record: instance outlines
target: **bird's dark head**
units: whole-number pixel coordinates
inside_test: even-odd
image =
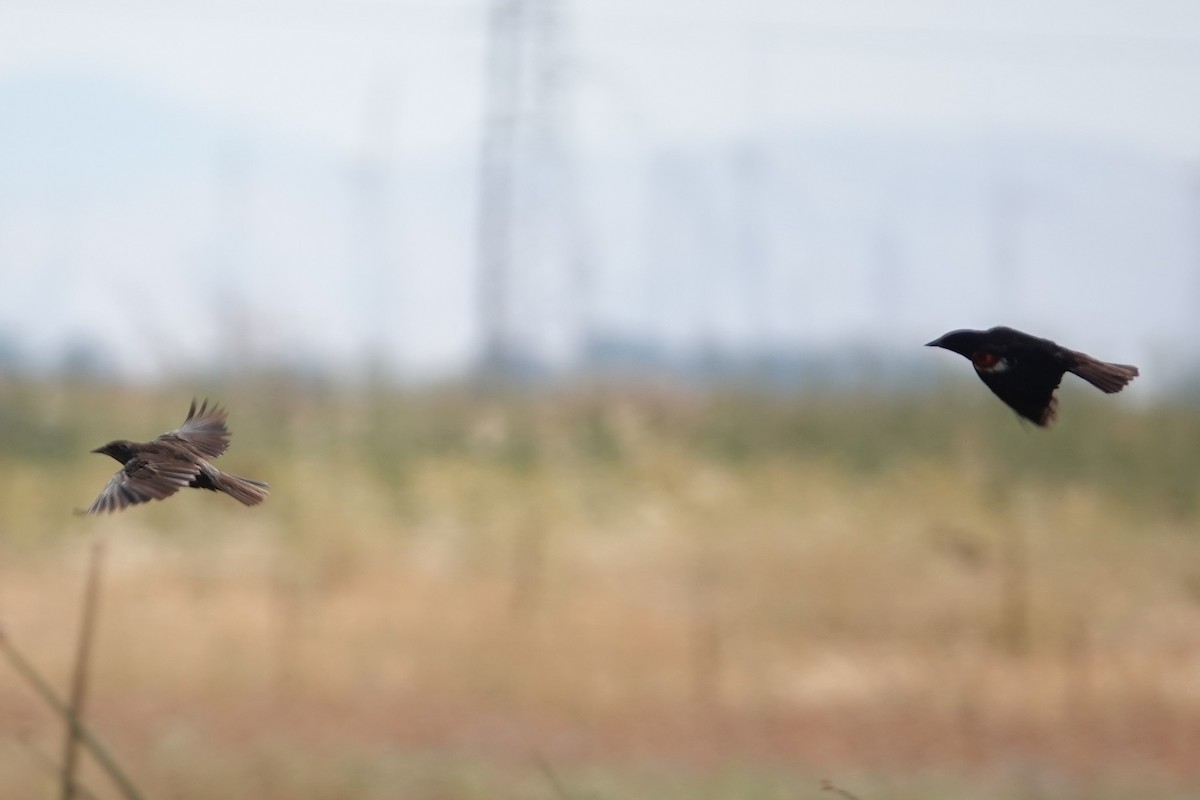
[[[943,348],[969,358],[980,349],[986,332],[966,329],[960,329],[948,333],[926,344],[926,346]]]
[[[126,440],[117,440],[108,443],[101,447],[92,450],[91,452],[107,455],[123,464],[129,461],[135,455],[135,444]]]

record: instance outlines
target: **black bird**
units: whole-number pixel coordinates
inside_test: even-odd
[[[1036,337],[1007,327],[995,327],[985,331],[959,330],[950,332],[927,344],[952,351],[969,358],[978,375],[995,394],[1021,416],[1043,427],[1049,425],[1056,417],[1057,398],[1053,395],[1066,371],[1082,378],[1105,393],[1117,393],[1140,373],[1136,366],[1103,362],[1083,353],[1063,347],[1050,340]]]
[[[179,429],[162,434],[150,442],[138,443],[119,439],[91,451],[111,456],[123,465],[85,513],[90,514],[120,510],[128,506],[166,498],[185,486],[224,492],[249,507],[260,503],[268,496],[268,483],[223,473],[209,463],[228,449],[231,435],[226,426],[226,412],[215,404],[210,408],[206,399],[198,409],[193,399],[186,419]]]

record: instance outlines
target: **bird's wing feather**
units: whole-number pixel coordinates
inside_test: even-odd
[[[184,442],[198,453],[209,458],[215,458],[223,454],[229,446],[231,435],[226,426],[227,411],[214,404],[211,408],[206,399],[198,408],[194,399],[184,423],[176,430],[162,434],[159,438]]]
[[[128,506],[166,498],[189,484],[200,469],[199,465],[182,462],[148,462],[139,458],[134,458],[112,477],[106,487],[87,510],[88,514],[117,511]]]
[[[977,369],[977,374],[994,393],[1020,415],[1041,426],[1047,425],[1054,420],[1056,404],[1054,394],[1061,381],[1065,368],[1053,352],[1047,353],[1034,348],[1017,346],[998,350],[1008,367],[1001,371],[988,371]]]

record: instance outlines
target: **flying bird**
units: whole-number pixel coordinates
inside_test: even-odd
[[[222,491],[247,506],[260,504],[268,495],[268,483],[224,473],[209,463],[228,449],[231,435],[226,426],[226,412],[215,404],[211,408],[206,399],[198,409],[194,399],[184,423],[176,430],[162,434],[150,442],[139,443],[118,439],[91,451],[111,456],[123,465],[85,513],[92,514],[121,510],[129,506],[166,498],[185,487]]]
[[[1044,428],[1056,418],[1057,400],[1054,394],[1065,372],[1071,372],[1109,395],[1120,391],[1140,373],[1136,366],[1103,362],[1083,353],[1063,347],[1052,341],[1002,326],[983,331],[957,330],[947,333],[925,346],[940,347],[962,355],[970,360],[978,376],[996,395],[1021,416]]]

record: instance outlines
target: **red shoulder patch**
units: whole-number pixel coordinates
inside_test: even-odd
[[[1001,359],[993,352],[984,350],[975,352],[971,358],[972,363],[978,369],[991,369],[997,366]]]

